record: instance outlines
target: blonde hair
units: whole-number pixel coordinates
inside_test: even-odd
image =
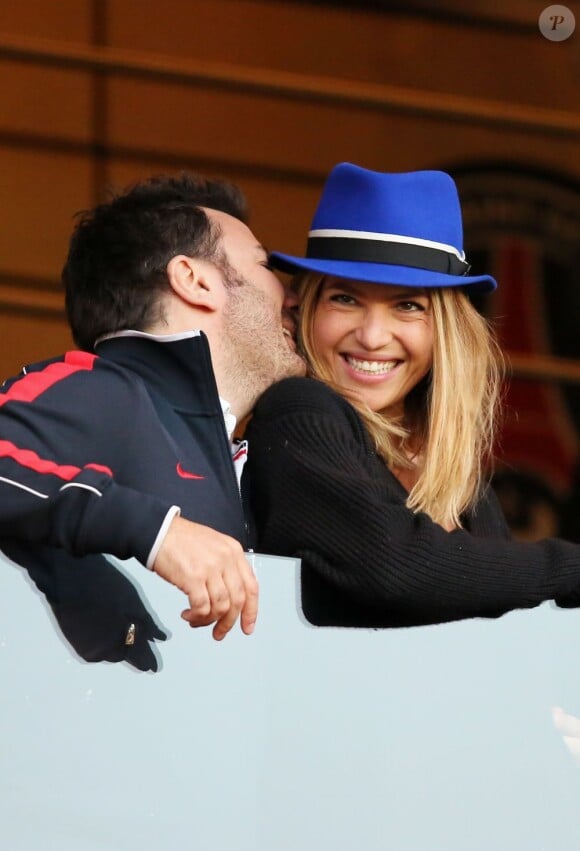
[[[474,505],[481,491],[484,475],[491,460],[496,426],[500,406],[504,361],[494,334],[485,318],[478,312],[460,288],[433,288],[429,290],[434,329],[433,365],[430,373],[406,397],[404,418],[398,419],[371,410],[337,384],[329,369],[317,355],[313,334],[314,317],[325,276],[310,273],[297,278],[296,286],[300,301],[299,333],[301,346],[313,376],[322,380],[348,399],[358,411],[375,445],[377,452],[391,470],[416,466],[409,459],[409,447],[420,454],[421,462],[417,479],[407,498],[407,506],[415,512],[425,512],[436,522],[448,528],[460,527],[462,514]]]

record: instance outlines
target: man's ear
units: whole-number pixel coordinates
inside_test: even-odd
[[[221,277],[217,268],[206,261],[184,255],[176,255],[169,262],[166,270],[169,283],[174,293],[191,307],[214,312],[219,306],[218,296],[221,282]]]

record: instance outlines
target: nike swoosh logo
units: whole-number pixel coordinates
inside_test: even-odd
[[[181,464],[179,461],[176,466],[176,470],[178,475],[182,478],[187,479],[201,480],[205,479],[205,476],[195,474],[187,471],[183,469]]]

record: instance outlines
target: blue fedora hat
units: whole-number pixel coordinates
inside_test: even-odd
[[[349,163],[341,163],[332,170],[327,180],[313,219],[304,259],[273,251],[270,256],[273,267],[292,274],[307,271],[378,284],[398,284],[421,287],[469,287],[470,291],[488,292],[496,289],[496,281],[489,275],[470,276],[463,248],[463,234],[461,208],[456,186],[450,175],[434,170],[405,173],[384,173],[368,170]]]

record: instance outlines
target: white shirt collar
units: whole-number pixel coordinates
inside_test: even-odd
[[[199,336],[201,332],[198,328],[183,332],[171,334],[156,334],[135,330],[127,329],[101,336],[95,341],[95,347],[101,342],[105,340],[121,337],[137,337],[154,340],[161,343],[168,342],[172,342]]]
[[[232,441],[233,436],[237,423],[237,417],[232,413],[230,404],[220,396],[219,398],[224,418],[225,425],[229,440]]]

